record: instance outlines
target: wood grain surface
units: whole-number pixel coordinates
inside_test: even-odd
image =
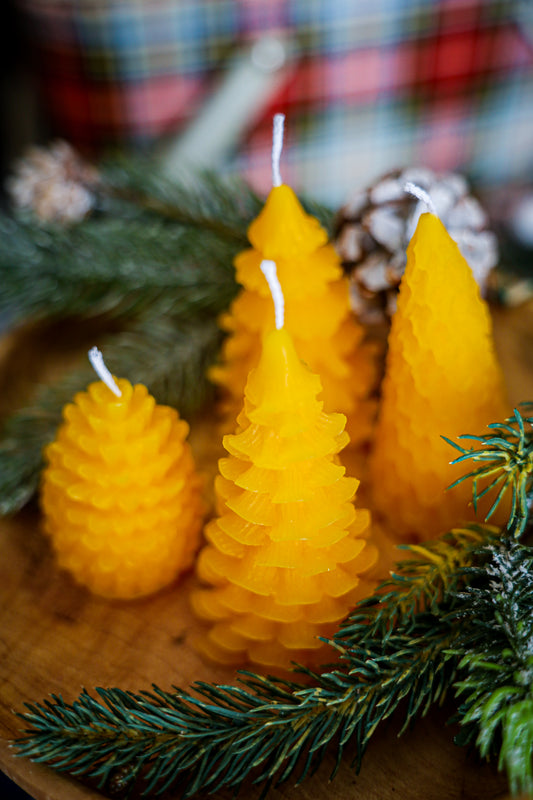
[[[37,800],[94,800],[103,796],[98,791],[14,755],[8,742],[20,732],[20,722],[13,712],[22,711],[24,702],[40,701],[51,693],[60,693],[67,702],[76,699],[83,687],[116,686],[137,691],[155,683],[168,690],[173,684],[185,687],[197,679],[234,683],[235,672],[205,665],[187,643],[195,624],[186,602],[193,576],[147,600],[112,602],[95,598],[56,569],[47,543],[41,532],[38,512],[35,506],[0,522],[0,768]],[[290,781],[269,793],[270,800],[344,800],[351,797],[372,800],[488,800],[506,795],[506,783],[492,765],[480,764],[473,755],[453,745],[454,728],[446,724],[452,709],[438,709],[398,739],[399,720],[393,718],[377,732],[365,757],[360,775],[355,774],[346,758],[333,782],[328,781],[334,757],[331,753],[314,776],[297,788]],[[0,369],[0,411],[6,412],[24,399],[31,385],[52,366],[67,365],[80,342],[60,338],[59,352],[33,331],[4,344]],[[495,335],[513,404],[533,397],[533,303],[519,308],[494,310]],[[201,463],[212,463],[217,445],[209,435],[196,435],[192,442]],[[259,788],[250,786],[241,793],[244,798],[259,798]],[[221,800],[233,796],[223,791],[211,796]]]

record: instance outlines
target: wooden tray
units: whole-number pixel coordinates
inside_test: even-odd
[[[99,792],[14,755],[8,742],[20,732],[20,722],[12,711],[22,711],[24,702],[40,701],[50,693],[60,693],[67,702],[75,699],[83,688],[118,686],[136,691],[156,683],[165,690],[174,685],[187,686],[196,679],[234,683],[235,672],[206,666],[188,645],[188,637],[195,625],[186,600],[193,576],[151,598],[132,602],[110,602],[95,598],[56,570],[47,543],[40,532],[38,511],[29,509],[0,523],[0,768],[37,800],[77,800],[103,797]],[[491,765],[477,763],[476,758],[453,744],[454,729],[446,724],[451,709],[437,710],[398,740],[399,721],[393,718],[378,731],[367,752],[360,775],[356,776],[346,759],[334,781],[329,783],[334,754],[325,759],[317,774],[296,788],[290,781],[270,793],[271,800],[338,800],[355,797],[369,800],[487,800],[505,795],[506,783]],[[495,333],[512,403],[533,398],[533,303],[516,309],[494,311]],[[24,397],[29,374],[34,381],[41,375],[46,344],[29,334],[18,341],[4,344],[0,384],[3,409]],[[208,437],[199,435],[193,442],[200,460],[205,460],[211,445]],[[244,798],[259,798],[260,789],[249,787],[241,793]],[[209,795],[219,799],[232,797],[231,791]],[[71,355],[64,351],[63,360]]]

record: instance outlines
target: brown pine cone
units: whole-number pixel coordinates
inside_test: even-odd
[[[334,242],[350,280],[352,308],[362,323],[369,326],[386,326],[395,310],[398,287],[406,265],[406,250],[421,213],[427,210],[424,204],[405,191],[405,184],[410,181],[430,194],[439,216],[471,267],[482,292],[486,292],[488,276],[498,260],[497,239],[487,228],[488,218],[478,201],[468,193],[468,186],[464,177],[453,173],[437,175],[427,168],[413,167],[388,173],[372,186],[354,195],[340,211],[337,217]]]

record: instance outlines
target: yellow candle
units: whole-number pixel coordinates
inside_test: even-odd
[[[132,598],[154,592],[172,581],[191,564],[198,546],[203,512],[201,485],[186,438],[189,428],[174,409],[157,404],[144,385],[132,385],[125,379],[113,380],[95,347],[89,355],[102,380],[91,384],[85,392],[78,393],[63,411],[64,422],[59,429],[56,440],[46,448],[41,497],[45,530],[50,537],[59,565],[69,571],[76,580],[97,594],[112,598]]]
[[[198,576],[209,586],[192,592],[192,603],[196,613],[211,624],[207,633],[196,640],[197,647],[212,660],[228,664],[256,663],[271,667],[288,668],[292,659],[309,665],[331,657],[331,649],[324,649],[317,637],[331,635],[356,601],[369,592],[370,583],[364,578],[377,559],[377,550],[369,541],[370,512],[352,505],[359,481],[346,476],[335,455],[348,443],[344,414],[324,414],[320,379],[299,360],[289,331],[282,327],[280,304],[281,289],[276,286],[276,328],[265,335],[258,366],[250,372],[245,391],[245,401],[236,434],[223,437],[228,457],[221,459],[215,485],[218,515],[206,528],[207,545],[198,557]]]
[[[389,338],[389,349],[380,410],[370,467],[374,508],[386,521],[390,535],[397,539],[425,539],[437,536],[463,520],[474,518],[471,483],[467,481],[448,491],[447,487],[464,472],[464,465],[449,466],[456,453],[441,437],[455,438],[462,434],[481,434],[487,424],[505,419],[509,412],[502,374],[495,354],[488,307],[481,297],[470,268],[438,217],[431,213],[423,213],[407,250],[407,263]]]
[[[281,148],[282,115],[276,115],[275,122],[273,169],[273,187],[260,214],[249,227],[248,236],[252,247],[239,254],[235,260],[236,278],[243,288],[226,315],[221,318],[221,327],[230,334],[222,348],[220,365],[211,370],[210,376],[224,391],[224,410],[228,429],[233,429],[235,418],[241,406],[244,388],[249,370],[258,363],[263,333],[273,328],[273,309],[268,286],[260,267],[263,259],[274,259],[285,298],[285,324],[293,339],[298,355],[321,377],[325,409],[345,412],[352,444],[369,440],[376,407],[369,397],[376,381],[376,353],[374,347],[363,343],[364,332],[350,311],[348,283],[343,275],[339,257],[318,220],[305,212],[292,189],[281,181],[278,160]]]

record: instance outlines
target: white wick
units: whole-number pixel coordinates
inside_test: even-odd
[[[284,298],[280,283],[277,274],[275,261],[269,260],[263,260],[260,265],[270,289],[274,303],[276,329],[283,329],[284,321]]]
[[[429,193],[421,187],[411,181],[407,181],[404,185],[404,191],[412,195],[424,203],[425,203],[431,213],[438,216],[434,203]]]
[[[88,356],[91,364],[98,376],[117,397],[121,397],[122,394],[113,377],[104,362],[102,354],[96,346],[89,351]]]
[[[280,160],[283,144],[284,125],[285,115],[280,113],[274,115],[273,124],[272,160],[272,182],[274,187],[277,187],[283,184],[280,171]]]

